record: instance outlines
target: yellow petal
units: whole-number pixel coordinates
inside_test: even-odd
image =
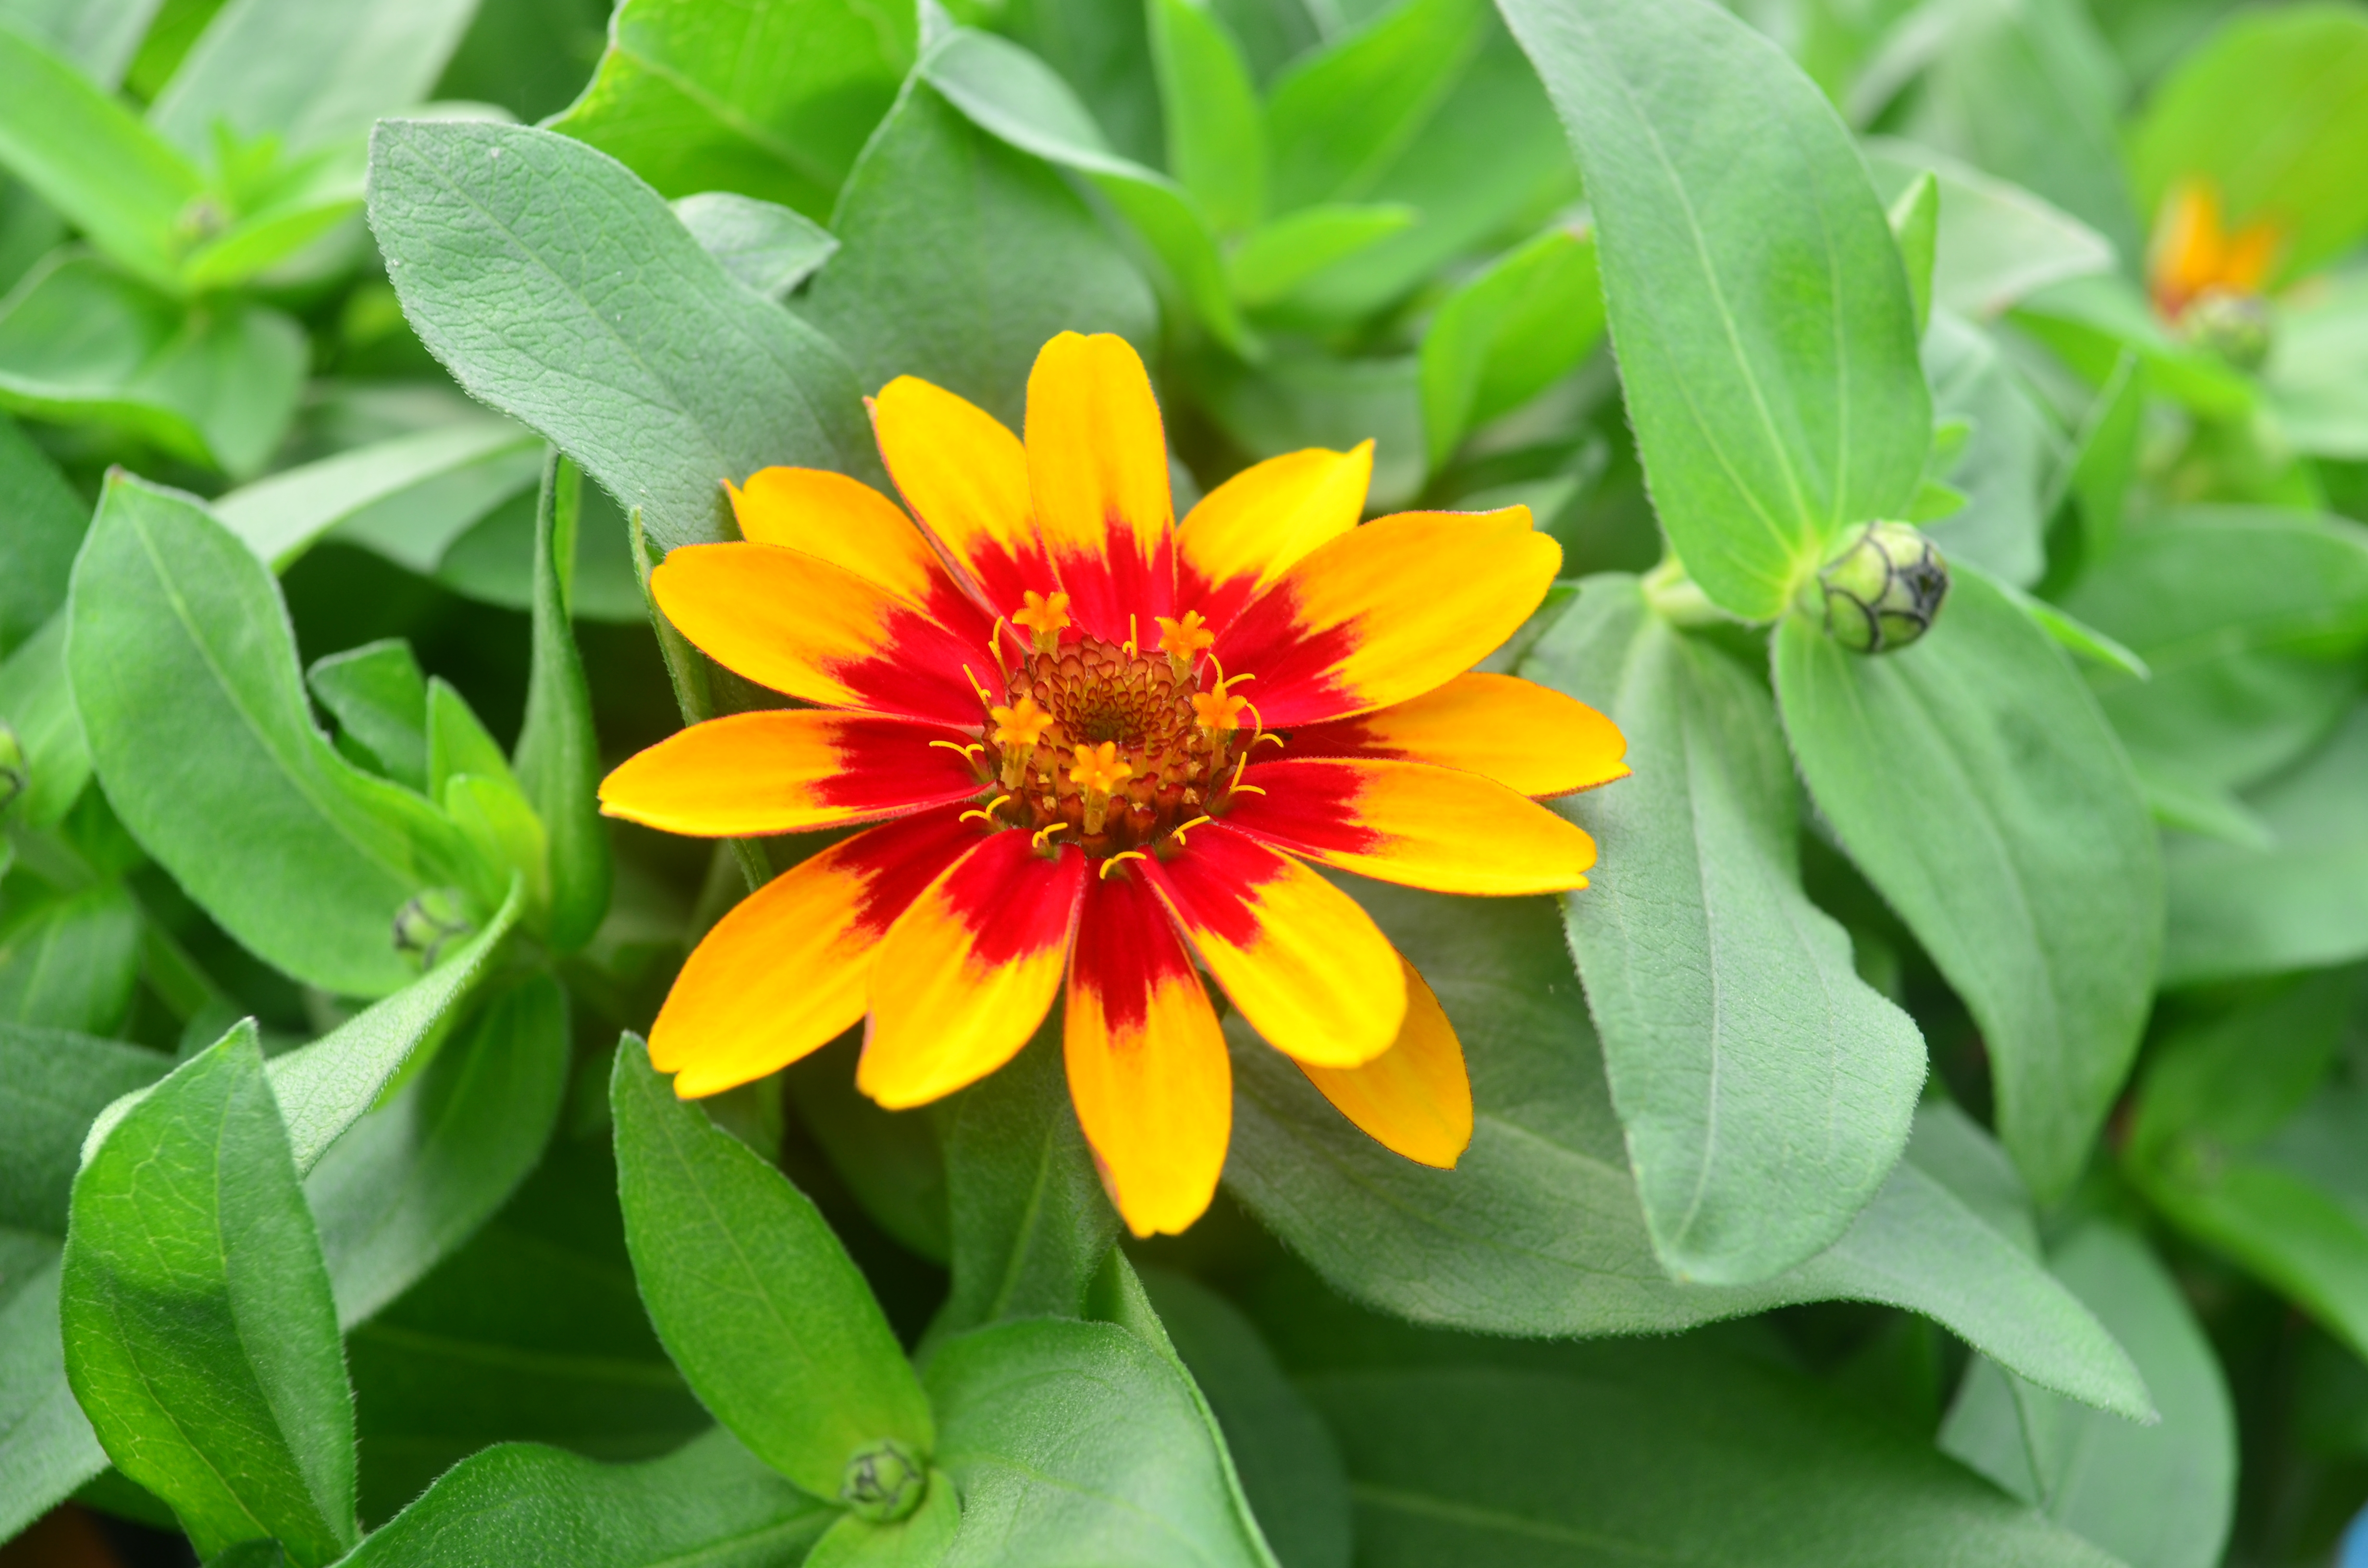
[[[1409,962],[1406,964],[1407,1012],[1398,1038],[1384,1053],[1361,1066],[1343,1069],[1300,1062],[1308,1078],[1345,1117],[1384,1146],[1412,1161],[1440,1168],[1452,1168],[1470,1141],[1474,1125],[1473,1102],[1462,1049],[1452,1027],[1432,992]]]
[[[1286,756],[1416,761],[1477,773],[1529,797],[1546,797],[1593,788],[1628,776],[1624,736],[1606,716],[1561,692],[1513,676],[1475,672],[1461,675],[1429,693],[1353,718],[1304,727],[1291,733]]]

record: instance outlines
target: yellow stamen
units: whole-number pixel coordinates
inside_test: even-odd
[[[1178,847],[1186,846],[1186,830],[1212,822],[1213,818],[1206,814],[1202,814],[1178,825],[1171,831],[1171,835]]]
[[[1064,592],[1055,591],[1049,597],[1026,589],[1024,608],[1013,613],[1010,619],[1016,625],[1029,629],[1032,632],[1036,651],[1050,658],[1057,653],[1060,631],[1073,624],[1067,610],[1071,597]]]
[[[1131,660],[1137,656],[1138,647],[1137,616],[1130,612],[1129,620],[1129,635],[1123,646],[1126,656]]]
[[[1064,822],[1055,822],[1037,831],[1031,837],[1031,847],[1040,852],[1046,851],[1051,836],[1066,829],[1069,824]]]
[[[1126,859],[1149,858],[1143,851],[1127,850],[1110,856],[1103,860],[1098,871],[1099,880],[1106,880],[1113,868]]]
[[[1002,825],[993,813],[1013,797],[1007,793],[996,796],[985,808],[967,811],[958,815],[958,821],[966,821],[976,816],[997,829]]]
[[[974,693],[984,704],[991,704],[993,699],[985,687],[982,684],[966,663],[962,666],[966,678],[973,687]]]
[[[1013,705],[990,707],[989,715],[995,725],[990,738],[1003,752],[1001,780],[1006,789],[1016,790],[1044,731],[1054,723],[1054,717],[1042,709],[1031,695],[1022,695]]]
[[[1084,832],[1089,835],[1100,833],[1112,790],[1134,774],[1133,766],[1118,756],[1116,742],[1104,741],[1097,747],[1079,744],[1074,747],[1074,766],[1067,774],[1070,781],[1083,790],[1085,804]]]
[[[1165,617],[1154,618],[1160,633],[1160,650],[1167,654],[1172,671],[1179,681],[1190,677],[1196,657],[1213,644],[1214,635],[1198,611],[1187,611],[1180,619]]]

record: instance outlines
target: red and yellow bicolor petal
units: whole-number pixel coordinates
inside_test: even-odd
[[[962,588],[920,530],[890,499],[855,479],[830,471],[773,466],[752,474],[744,487],[725,483],[743,536],[747,541],[786,548],[825,560],[885,589],[918,608],[967,642],[985,647],[993,621]]]
[[[873,949],[903,911],[957,858],[981,842],[978,830],[942,810],[875,827],[833,846],[774,879],[728,912],[690,954],[650,1031],[652,1064],[676,1075],[675,1091],[685,1099],[713,1094],[767,1075],[809,1054],[860,1021],[867,1009],[869,961]]]
[[[1180,1233],[1204,1212],[1216,1188],[1230,1137],[1231,1067],[1222,1030],[1189,953],[1156,892],[1121,871],[1089,882],[1070,965],[1064,1025],[1064,1057],[1072,1100],[1113,1203],[1133,1234]]]
[[[1022,1048],[1046,1014],[1061,984],[1086,880],[1086,859],[1074,846],[1040,853],[1026,832],[1010,830],[990,835],[925,889],[896,921],[873,955],[869,1020],[856,1080],[859,1088],[889,1109],[905,1108],[938,1099],[997,1070]]]
[[[1520,895],[1585,888],[1595,844],[1585,831],[1546,808],[1477,773],[1400,761],[1288,758],[1247,768],[1241,780],[1266,792],[1236,795],[1224,821],[1228,827],[1267,844],[1368,877],[1438,892],[1486,895]]]
[[[1377,519],[1312,551],[1249,604],[1215,643],[1214,653],[1227,674],[1256,676],[1252,698],[1267,728],[1285,729],[1381,708],[1427,692],[1469,668],[1511,636],[1541,602],[1561,562],[1559,545],[1534,530],[1525,506],[1482,514],[1408,513]]]
[[[1177,530],[1178,602],[1218,631],[1230,624],[1249,599],[1274,583],[1285,570],[1316,548],[1349,532],[1360,518],[1371,479],[1373,444],[1370,439],[1347,453],[1314,449],[1278,456],[1247,468],[1210,493],[1190,513]]]
[[[1235,1008],[1269,1044],[1303,1062],[1342,1067],[1359,1066],[1385,1051],[1398,1035],[1407,1006],[1401,965],[1393,946],[1359,905],[1308,866],[1220,823],[1192,827],[1185,851],[1169,860],[1131,862],[1151,883]]]
[[[1384,1053],[1358,1068],[1330,1068],[1302,1062],[1302,1070],[1337,1109],[1367,1134],[1401,1156],[1438,1168],[1452,1168],[1470,1142],[1474,1125],[1473,1100],[1460,1041],[1434,994],[1411,965],[1402,959],[1407,995],[1407,1014],[1397,1039]]]
[[[1175,614],[1174,526],[1166,444],[1158,406],[1143,363],[1128,342],[1114,335],[1064,332],[1044,346],[1031,370],[1028,390],[1025,449],[1037,523],[1061,585],[1071,597],[1071,613],[1085,631],[1112,642],[1148,635],[1155,619]]]
[[[883,463],[907,504],[990,616],[1008,614],[1021,605],[1026,590],[1048,593],[1056,586],[1034,519],[1028,460],[1019,439],[993,416],[961,397],[913,376],[892,381],[869,404]]]
[[[1481,774],[1529,797],[1548,797],[1590,789],[1627,776],[1624,736],[1606,716],[1570,697],[1527,680],[1499,674],[1466,673],[1419,697],[1349,719],[1304,727],[1291,733],[1287,756],[1415,761]]]
[[[598,795],[603,812],[677,834],[707,836],[755,835],[812,830],[898,816],[979,795],[983,787],[960,746],[971,739],[961,732],[875,716],[808,710],[768,710],[715,719],[688,728],[628,759],[603,780]]]
[[[953,634],[916,606],[841,566],[804,552],[766,544],[742,542],[678,547],[651,574],[650,589],[669,621],[697,646],[736,673],[777,691],[823,704],[961,725],[976,725],[985,712],[976,689],[963,673],[992,669],[985,646]]]

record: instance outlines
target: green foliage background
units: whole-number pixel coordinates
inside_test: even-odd
[[[32,1562],[103,1521],[128,1562],[1072,1565],[2328,1563],[2368,1477],[2368,6],[2117,0],[0,0],[0,1541]],[[786,462],[882,480],[860,397],[914,372],[1018,423],[1035,351],[1063,328],[1124,335],[1158,381],[1181,501],[1280,451],[1376,441],[1372,510],[1527,506],[1564,549],[1566,582],[1492,661],[1611,713],[1635,776],[1565,806],[1602,846],[1593,888],[1556,902],[1350,889],[1429,980],[1466,1047],[1477,1126],[1455,1171],[1406,1164],[1355,1131],[1235,1017],[1235,1140],[1218,1206],[1184,1238],[1121,1246],[1046,1034],[1002,1073],[936,1108],[892,1115],[854,1092],[852,1039],[756,1085],[685,1106],[639,1042],[688,949],[737,898],[822,840],[691,844],[598,818],[600,772],[686,722],[767,701],[652,619],[641,582],[666,548],[732,536],[717,481]],[[2159,317],[2146,293],[2147,238],[2182,180],[2284,235],[2248,344]],[[1834,639],[1802,589],[1876,518],[1915,522],[1949,557],[1954,586],[1929,636],[1874,657]],[[859,1455],[901,1503],[860,1507]]]

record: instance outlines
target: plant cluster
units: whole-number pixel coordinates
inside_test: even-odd
[[[2368,1488],[2368,5],[2338,0],[0,0],[0,1537],[6,1560],[230,1563],[1348,1568],[1347,1564],[2324,1564]]]

